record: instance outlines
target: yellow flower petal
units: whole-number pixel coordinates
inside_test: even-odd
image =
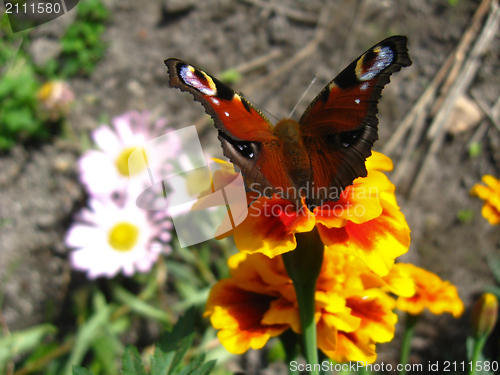
[[[498,180],[494,177],[490,175],[484,175],[482,178],[483,183],[484,183],[490,188],[497,191],[500,190],[500,181]]]
[[[372,155],[366,160],[365,165],[368,171],[374,170],[383,171],[392,171],[393,169],[393,164],[391,159],[383,154],[375,151],[372,151]]]
[[[480,199],[485,200],[482,210],[482,216],[492,225],[496,225],[500,223],[500,180],[495,179],[492,175],[484,175],[481,180],[488,186],[484,186],[479,184],[474,185],[471,189],[469,193],[473,196],[478,196]]]

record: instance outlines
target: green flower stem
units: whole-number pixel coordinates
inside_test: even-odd
[[[405,327],[402,346],[400,357],[400,363],[403,365],[403,370],[400,371],[400,375],[405,375],[406,371],[404,367],[408,362],[409,357],[410,353],[411,344],[411,340],[413,336],[416,323],[418,321],[419,315],[412,315],[407,313],[405,317]]]
[[[473,375],[476,374],[476,363],[478,360],[481,354],[487,339],[489,335],[487,334],[486,334],[474,339],[474,344],[472,358],[472,365],[469,371],[469,375]]]
[[[291,364],[291,362],[296,360],[299,354],[298,335],[290,329],[289,329],[279,336],[279,338],[285,350],[286,356],[286,363]],[[289,370],[289,375],[300,375],[300,370],[292,370],[290,365]]]
[[[312,369],[318,363],[317,338],[315,316],[315,302],[316,282],[320,272],[323,260],[324,247],[316,227],[312,231],[296,234],[297,244],[296,249],[282,255],[285,267],[293,283],[296,293],[304,343],[304,350],[307,363],[312,365]],[[319,371],[312,371],[311,374],[319,374]]]

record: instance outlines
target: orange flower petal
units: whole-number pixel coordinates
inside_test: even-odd
[[[381,193],[394,193],[394,186],[383,173],[376,171],[371,171],[366,178],[359,178],[355,180],[352,186],[347,187],[341,195],[339,200],[335,202],[329,202],[318,208],[315,211],[316,220],[329,228],[334,227],[340,228],[346,225],[348,221],[360,224],[378,217],[382,212],[382,207],[380,203]]]
[[[241,354],[250,348],[257,349],[263,347],[269,338],[277,336],[286,330],[289,326],[280,324],[274,325],[263,325],[261,321],[266,313],[275,297],[246,291],[242,289],[231,279],[227,279],[219,282],[212,289],[207,304],[205,316],[210,316],[211,322],[215,329],[220,329],[218,336],[221,342],[228,351],[235,354]]]
[[[347,298],[347,305],[351,310],[352,315],[360,318],[361,324],[359,330],[364,331],[369,338],[375,342],[388,342],[394,337],[395,325],[397,321],[397,315],[392,312],[392,303],[386,302],[378,290],[369,290],[361,294]]]
[[[406,271],[402,268],[398,267],[396,263],[390,270],[388,275],[381,277],[372,272],[366,272],[360,275],[364,285],[365,289],[380,288],[383,290],[391,292],[399,296],[410,297],[414,295],[416,290],[416,286],[414,281]]]
[[[338,330],[334,325],[326,324],[324,320],[320,319],[317,323],[317,344],[320,349],[324,352],[335,352],[337,345]]]
[[[250,254],[240,253],[231,257],[228,261],[231,271],[231,275],[242,289],[258,293],[284,297],[289,301],[295,301],[296,297],[292,282],[286,272],[281,257],[277,257],[271,259],[262,254]]]
[[[297,246],[294,233],[297,231],[311,231],[315,223],[314,218],[307,208],[296,212],[291,202],[283,199],[269,199],[265,197],[261,197],[250,206],[247,218],[239,225],[234,229],[234,237],[237,248],[241,251],[250,253],[255,252],[262,253],[271,258],[293,249]]]
[[[498,209],[488,202],[483,205],[482,210],[481,212],[483,217],[491,224],[489,225],[496,225],[500,223],[500,213]]]
[[[350,222],[345,226],[341,228],[327,228],[318,223],[319,233],[325,245],[331,250],[353,255],[363,260],[373,272],[381,276],[387,275],[394,262],[395,258],[405,253],[408,249],[410,241],[410,231],[403,214],[394,206],[383,200],[381,200],[383,211],[381,215],[377,218],[361,224],[357,224]]]
[[[267,325],[287,324],[297,333],[302,333],[301,327],[299,311],[297,305],[284,299],[279,299],[272,302],[269,310],[265,313],[261,323]]]
[[[341,363],[351,361],[359,361],[373,363],[376,359],[375,344],[370,340],[368,338],[357,332],[345,333],[347,332],[339,332],[337,335],[337,341],[336,350],[332,351],[319,346],[321,340],[318,340],[318,347],[329,357],[335,361]]]
[[[416,294],[409,298],[399,297],[397,301],[397,308],[413,315],[418,315],[422,313],[424,308],[428,308],[433,314],[441,314],[446,312],[451,313],[456,319],[464,312],[464,306],[458,295],[457,288],[447,281],[443,281],[436,275],[428,271],[410,264],[399,263],[398,266],[406,270],[415,281],[416,285]]]

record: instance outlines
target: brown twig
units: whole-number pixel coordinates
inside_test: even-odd
[[[444,100],[442,106],[432,122],[431,127],[436,129],[435,134],[428,152],[416,177],[415,182],[410,192],[410,197],[415,196],[420,190],[424,183],[428,169],[437,152],[440,148],[445,135],[444,125],[448,117],[452,110],[457,98],[464,93],[474,78],[481,63],[480,58],[486,50],[497,30],[500,17],[500,9],[498,5],[498,0],[491,1],[491,10],[487,20],[468,57],[461,72],[453,83],[448,94]]]
[[[500,108],[500,96],[497,100],[497,101],[493,107],[494,108],[489,108],[485,102],[477,96],[475,92],[471,92],[471,95],[482,111],[496,128],[499,132],[500,130],[500,121],[496,118],[499,116]]]
[[[240,74],[244,74],[252,70],[254,70],[266,65],[271,61],[279,57],[283,54],[283,51],[279,49],[272,49],[268,54],[260,56],[257,58],[248,62],[242,64],[233,69]]]
[[[469,150],[472,144],[479,141],[480,139],[484,137],[490,126],[488,119],[492,118],[497,119],[500,115],[500,95],[493,107],[488,109],[492,116],[482,120],[480,124],[465,146],[465,150]],[[476,96],[472,91],[471,96],[477,101]],[[479,107],[482,105],[478,103]],[[499,131],[500,129],[496,126]]]
[[[357,7],[355,11],[355,16],[351,22],[351,26],[347,35],[346,41],[343,49],[344,53],[338,55],[342,60],[339,61],[339,65],[342,66],[347,65],[351,60],[346,61],[343,59],[351,59],[354,54],[354,50],[356,43],[359,30],[365,25],[365,18],[370,4],[370,0],[360,0]]]
[[[240,1],[257,6],[264,9],[274,11],[278,13],[282,14],[291,19],[298,22],[309,24],[314,24],[318,21],[318,17],[314,15],[308,14],[295,9],[280,5],[278,2],[273,3],[269,3],[261,0],[240,0]]]
[[[300,50],[295,55],[292,59],[278,66],[279,67],[272,71],[267,75],[257,80],[244,88],[245,95],[251,95],[255,89],[270,82],[276,81],[277,77],[291,70],[304,59],[311,55],[326,35],[327,26],[330,16],[330,12],[326,11],[321,13],[313,39]]]
[[[382,151],[384,153],[389,154],[400,144],[401,140],[409,129],[413,126],[416,117],[423,111],[427,111],[429,107],[435,100],[438,89],[451,70],[452,74],[455,66],[458,66],[456,62],[457,57],[462,56],[465,51],[469,49],[474,37],[477,33],[480,27],[483,18],[487,12],[490,6],[491,0],[483,0],[473,17],[470,26],[464,34],[457,47],[454,52],[450,54],[445,62],[441,67],[438,72],[424,92],[389,140],[385,145]],[[421,123],[420,126],[412,129],[412,132],[418,132],[412,137],[420,139],[421,135],[425,128]],[[400,160],[408,160],[408,155],[413,154],[414,149],[405,148],[405,158]],[[447,83],[451,79],[446,79]]]
[[[483,0],[473,17],[471,25],[464,34],[459,45],[454,54],[454,64],[446,80],[443,84],[440,91],[440,96],[436,101],[429,115],[433,117],[438,111],[442,104],[445,97],[463,66],[466,56],[466,52],[469,48],[475,37],[479,31],[481,26],[481,22],[483,18],[488,12],[490,8],[490,4],[491,0]],[[436,130],[431,128],[430,128],[427,135],[427,139],[432,139]]]

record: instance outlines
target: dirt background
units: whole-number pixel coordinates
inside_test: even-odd
[[[278,118],[288,115],[315,75],[317,80],[296,111],[297,119],[316,94],[350,62],[375,43],[397,33],[408,36],[413,65],[396,74],[385,89],[379,108],[379,137],[374,150],[381,150],[462,38],[480,2],[468,0],[451,1],[429,0],[406,2],[393,0],[309,1],[248,0],[170,1],[106,0],[111,16],[105,35],[108,47],[106,55],[90,78],[75,78],[69,82],[77,98],[68,122],[76,135],[95,129],[101,121],[129,110],[150,110],[156,116],[166,116],[171,127],[180,128],[196,123],[206,151],[215,157],[221,153],[213,126],[205,119],[203,108],[188,95],[168,88],[164,58],[178,57],[202,68],[213,75],[234,68],[241,68],[263,56],[271,57],[265,62],[243,72],[241,80],[231,86],[254,103]],[[72,142],[56,138],[50,143],[18,147],[0,156],[0,277],[3,315],[10,329],[15,330],[45,321],[56,321],[67,313],[61,309],[71,280],[82,276],[71,272],[62,240],[73,214],[85,201],[83,190],[77,181],[76,166],[79,150]],[[486,172],[500,177],[500,132],[487,119],[478,137],[476,122],[458,134],[447,134],[431,163],[421,190],[410,198],[406,194],[428,149],[429,140],[421,139],[398,183],[399,202],[412,230],[411,251],[401,259],[422,266],[457,285],[461,296],[468,309],[479,292],[494,282],[486,262],[486,255],[498,253],[500,234],[498,227],[492,227],[480,216],[481,200],[469,196],[469,190]],[[426,314],[418,326],[413,345],[415,362],[465,360],[465,338],[468,333],[468,312],[458,321],[446,315],[437,317]],[[491,107],[500,95],[499,57],[500,41],[497,32],[481,61],[481,65],[467,92],[474,92]],[[33,57],[40,62],[52,53],[50,48],[36,48],[36,44],[53,45],[71,22],[71,14],[34,29],[31,36]],[[394,342],[379,346],[379,361],[397,363],[399,336]],[[475,133],[483,152],[472,158],[468,156],[467,145]],[[390,155],[396,164],[406,146],[405,137]],[[460,210],[470,210],[475,213],[468,222],[457,220]],[[315,44],[311,43],[322,31],[325,35]]]

